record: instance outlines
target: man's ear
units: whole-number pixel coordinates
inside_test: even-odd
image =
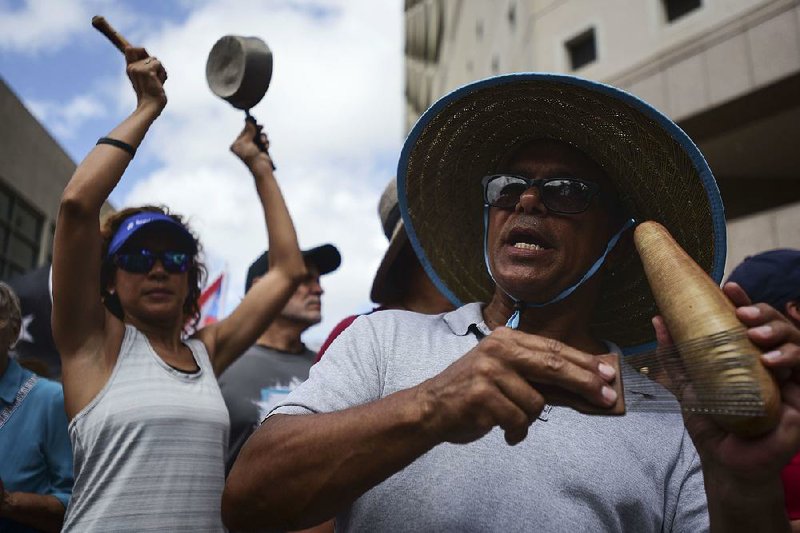
[[[786,302],[784,310],[785,315],[798,327],[800,327],[800,300],[795,300]]]

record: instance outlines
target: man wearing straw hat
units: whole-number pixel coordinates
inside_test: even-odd
[[[713,176],[698,149],[673,122],[637,98],[608,86],[568,76],[524,73],[500,76],[467,85],[442,98],[421,117],[406,141],[397,173],[400,206],[408,237],[430,277],[451,300],[466,304],[439,317],[390,311],[358,318],[332,345],[305,383],[273,411],[245,447],[230,475],[223,499],[223,517],[231,528],[302,527],[336,516],[337,527],[347,531],[708,531],[746,531],[787,529],[778,471],[800,444],[800,388],[794,378],[783,380],[783,412],[777,429],[751,442],[726,433],[704,416],[681,417],[679,412],[652,414],[643,409],[661,389],[624,364],[617,371],[601,354],[644,351],[654,346],[653,318],[656,308],[639,261],[626,238],[635,221],[656,220],[664,224],[698,264],[719,282],[725,259],[724,214]],[[798,366],[800,333],[767,305],[749,306],[744,292],[728,286],[726,293],[741,307],[736,314],[749,327],[748,334],[766,353],[762,363],[775,370]],[[560,389],[600,413],[616,404],[619,392],[610,385],[622,376],[629,414],[622,417],[587,416],[568,408],[548,405]],[[660,320],[654,322],[660,341],[670,338]]]

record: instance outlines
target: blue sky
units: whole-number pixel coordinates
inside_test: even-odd
[[[71,102],[81,102],[80,97],[90,91],[98,91],[118,78],[123,59],[99,32],[91,31],[90,17],[83,26],[67,32],[53,43],[36,44],[36,35],[32,32],[25,41],[0,38],[2,49],[0,56],[0,75],[44,125],[76,163],[90,150],[100,133],[112,129],[125,115],[124,110],[114,106],[114,102],[96,102],[97,107],[77,104],[70,108],[66,106]],[[137,15],[137,23],[147,27],[167,22],[181,24],[191,13],[190,3],[176,1],[121,1],[115,3],[115,10],[131,14],[144,4],[148,7]],[[0,1],[0,28],[25,24],[31,15],[41,14],[46,7],[45,3],[20,0]],[[137,162],[112,196],[112,204],[122,204],[135,181],[153,171],[158,163],[151,158]],[[93,6],[102,10],[106,2],[81,2],[73,5],[72,13],[88,14]]]
[[[204,243],[212,273],[226,268],[229,273],[228,310],[241,298],[246,267],[267,246],[263,220],[247,170],[227,150],[241,128],[243,114],[212,95],[205,82],[204,67],[208,51],[217,39],[227,34],[260,36],[274,53],[274,73],[269,92],[253,112],[269,133],[279,178],[304,248],[330,241],[338,246],[344,257],[342,268],[324,279],[324,322],[307,333],[306,341],[318,344],[341,317],[370,308],[367,291],[386,245],[377,216],[378,196],[394,173],[403,138],[402,7],[400,0],[131,1],[89,0],[0,0],[0,75],[77,163],[96,141],[133,110],[135,100],[125,75],[122,55],[90,25],[92,15],[103,14],[130,42],[143,45],[164,63],[170,75],[166,88],[170,103],[151,130],[110,201],[117,207],[155,202],[187,215]]]

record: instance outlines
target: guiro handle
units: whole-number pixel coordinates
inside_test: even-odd
[[[119,50],[124,53],[126,47],[130,47],[130,43],[108,23],[106,19],[102,16],[97,15],[92,18],[92,25],[99,31],[108,38],[111,43]]]
[[[679,352],[700,403],[734,395],[740,390],[753,391],[756,399],[764,402],[764,416],[739,416],[720,414],[712,414],[715,421],[726,430],[741,436],[757,436],[774,428],[777,424],[781,406],[779,389],[773,376],[760,362],[761,351],[744,335],[739,335],[722,345],[715,344],[699,349],[685,349],[686,343],[728,332],[742,331],[744,327],[735,314],[735,308],[717,285],[695,261],[681,248],[664,227],[656,222],[648,221],[639,225],[634,232],[634,240],[656,302]],[[715,362],[728,363],[715,366]]]

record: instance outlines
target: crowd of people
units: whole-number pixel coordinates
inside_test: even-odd
[[[633,244],[632,229],[641,221],[658,220],[717,284],[722,281],[725,256],[724,211],[711,171],[692,141],[670,120],[638,98],[603,84],[568,76],[521,72],[474,82],[443,97],[420,118],[405,143],[396,175],[379,199],[378,215],[389,244],[372,283],[373,312],[343,318],[317,353],[303,344],[302,332],[321,321],[322,277],[340,267],[341,254],[332,243],[302,251],[260,128],[249,120],[230,148],[252,176],[267,228],[268,248],[248,269],[244,298],[230,316],[198,329],[198,300],[205,277],[201,243],[182,217],[161,206],[128,207],[102,220],[99,212],[167,103],[165,66],[143,49],[128,47],[124,53],[137,107],[85,157],[64,190],[56,226],[52,269],[53,333],[62,363],[61,384],[39,377],[9,357],[21,325],[19,301],[7,284],[0,285],[0,531],[328,531],[789,531],[800,512],[800,251],[779,250],[752,257],[735,269],[722,289],[780,390],[780,414],[773,429],[756,437],[731,433],[710,414],[685,409],[647,410],[653,388],[666,392],[670,382],[654,383],[624,363],[626,354],[673,346]],[[624,416],[613,416],[623,401],[631,408]]]

